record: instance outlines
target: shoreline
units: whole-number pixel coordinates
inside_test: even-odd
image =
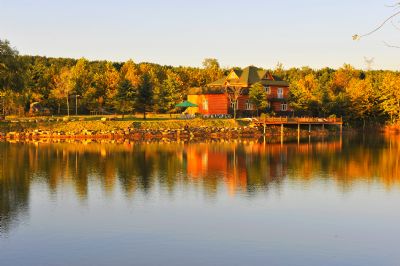
[[[5,140],[22,140],[59,139],[87,139],[130,140],[137,141],[160,140],[166,139],[171,140],[195,140],[218,139],[258,139],[264,137],[272,138],[285,137],[297,137],[297,130],[289,128],[285,128],[283,135],[281,135],[279,127],[269,128],[268,132],[264,135],[261,128],[253,127],[249,127],[245,126],[236,128],[212,127],[172,129],[162,129],[158,130],[150,129],[138,129],[114,130],[109,132],[86,130],[79,132],[75,132],[53,131],[36,129],[32,131],[23,131],[19,132],[13,131],[0,134],[0,139]],[[338,133],[325,130],[316,130],[309,132],[303,129],[300,133],[300,137],[311,136],[325,136]]]
[[[340,136],[334,132],[322,132],[307,134],[302,134],[298,137],[297,134],[286,134],[283,136],[276,134],[268,134],[264,135],[260,134],[255,134],[251,135],[247,134],[214,134],[198,136],[200,135],[191,136],[182,130],[180,135],[154,135],[150,131],[141,135],[137,133],[129,136],[119,134],[99,135],[101,134],[93,135],[36,135],[14,134],[9,135],[6,137],[0,137],[0,142],[19,143],[103,143],[151,143],[155,142],[160,143],[169,143],[208,142],[263,142],[274,143],[291,142],[308,141],[312,138],[324,138],[328,139],[332,137],[336,137]]]
[[[265,135],[263,128],[247,120],[221,119],[201,119],[179,120],[114,120],[88,120],[66,121],[42,121],[38,119],[33,122],[29,121],[19,122],[2,122],[0,125],[0,139],[4,140],[21,140],[25,139],[29,140],[46,139],[109,139],[113,140],[124,139],[136,141],[161,140],[165,139],[176,140],[234,139],[256,139],[264,137],[272,138],[275,137],[298,137],[297,127],[289,126],[285,126],[282,133],[280,126],[271,125],[266,128]],[[301,137],[308,136],[323,136],[340,133],[333,127],[322,128],[318,126],[313,126],[310,133],[308,127],[302,127],[299,134]]]

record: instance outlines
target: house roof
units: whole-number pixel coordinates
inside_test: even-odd
[[[222,87],[193,87],[195,88],[190,88],[188,92],[189,95],[193,95],[210,94],[224,94],[225,91],[224,90]]]
[[[264,85],[269,86],[290,86],[287,82],[275,76],[270,74],[268,71],[258,68],[254,66],[250,66],[240,70],[234,69],[226,76],[222,78],[207,85],[209,87],[223,87],[227,85],[234,86],[249,87],[255,83],[260,82]]]

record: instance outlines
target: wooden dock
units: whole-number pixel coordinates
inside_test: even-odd
[[[285,125],[297,125],[298,130],[298,134],[300,134],[300,129],[301,125],[308,125],[309,132],[311,132],[312,125],[321,125],[323,129],[327,125],[335,125],[339,127],[341,134],[342,132],[343,121],[342,118],[332,118],[300,117],[267,117],[263,118],[260,118],[252,120],[256,125],[264,127],[264,134],[266,126],[271,125],[281,125],[281,133],[283,136],[283,129]]]
[[[256,122],[254,123],[271,125],[290,124],[294,125],[295,124],[314,124],[323,125],[321,124],[330,125],[342,125],[343,123],[342,118],[326,118],[304,117],[267,117],[265,118],[259,118],[254,121]]]

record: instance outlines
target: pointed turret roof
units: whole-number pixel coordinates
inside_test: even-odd
[[[234,86],[249,87],[255,83],[260,82],[264,85],[269,86],[290,86],[287,82],[282,80],[275,76],[271,75],[268,71],[258,68],[254,66],[248,66],[242,70],[232,69],[228,75],[222,78],[207,85],[207,86],[212,87],[223,87],[227,85]]]

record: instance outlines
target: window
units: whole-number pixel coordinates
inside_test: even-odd
[[[269,100],[267,103],[267,109],[270,109],[271,107],[271,102]]]
[[[265,86],[267,87],[264,87],[266,93],[269,94],[271,93],[271,88],[269,86]]]
[[[235,109],[238,110],[238,100],[234,101],[231,101],[230,103],[230,107],[233,109],[237,108]]]
[[[282,105],[281,103],[281,111],[287,111],[287,106],[288,108],[287,103],[283,103]]]
[[[245,105],[245,109],[248,110],[253,110],[253,105],[250,100],[247,100]]]
[[[203,100],[202,104],[203,110],[208,110],[208,100]]]
[[[283,98],[283,88],[278,88],[277,93],[278,98]]]

